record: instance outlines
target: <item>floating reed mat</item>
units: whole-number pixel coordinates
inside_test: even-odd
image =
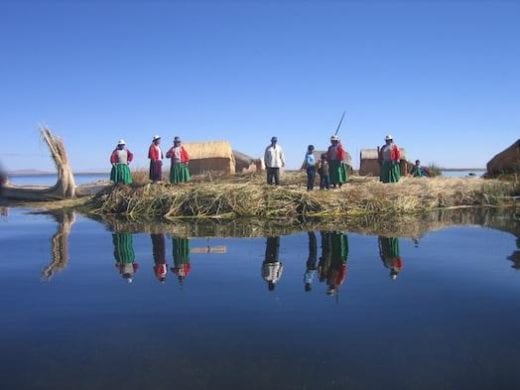
[[[217,218],[228,219],[250,217],[271,219],[286,218],[305,218],[351,216],[379,214],[411,213],[440,208],[472,206],[498,206],[506,204],[515,192],[514,183],[494,180],[441,178],[428,179],[424,178],[405,178],[395,184],[383,184],[374,179],[370,180],[364,178],[350,181],[340,189],[325,191],[306,191],[304,185],[270,186],[265,184],[220,182],[216,181],[209,183],[188,183],[180,185],[158,184],[147,184],[143,186],[115,186],[95,196],[90,203],[89,208],[92,213],[124,215],[129,218]]]

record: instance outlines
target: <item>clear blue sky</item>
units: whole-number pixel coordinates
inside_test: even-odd
[[[118,139],[123,137],[136,156],[135,166],[147,167],[146,151],[154,133],[162,135],[165,148],[177,134],[185,141],[227,139],[235,149],[259,158],[272,135],[277,135],[286,152],[289,168],[299,167],[308,143],[324,149],[344,109],[348,111],[340,135],[357,168],[360,149],[382,145],[385,134],[392,133],[397,144],[407,149],[409,158],[448,167],[482,167],[494,155],[520,137],[520,2],[476,1],[292,2],[142,2],[0,1],[0,161],[9,170],[29,168],[53,169],[47,151],[37,136],[37,124],[45,123],[65,140],[75,171],[108,169],[108,157]]]

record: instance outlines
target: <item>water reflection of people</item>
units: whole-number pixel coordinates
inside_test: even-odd
[[[329,295],[335,295],[345,279],[347,271],[347,264],[349,249],[347,236],[341,232],[321,232],[322,252],[318,266],[320,281],[326,281],[328,286],[327,293]]]
[[[317,267],[317,243],[316,236],[314,232],[308,232],[308,241],[309,251],[308,258],[306,264],[306,270],[304,276],[304,291],[311,291],[312,287],[312,283]]]
[[[132,283],[134,275],[140,266],[135,260],[135,255],[133,247],[133,241],[131,233],[113,233],[112,237],[114,248],[114,257],[116,261],[115,265],[124,279],[126,279],[128,283]]]
[[[190,260],[189,255],[190,251],[189,246],[189,239],[174,236],[172,237],[173,245],[173,258],[174,266],[170,268],[172,272],[177,275],[180,284],[182,285],[184,280],[189,274],[191,270]]]
[[[520,238],[517,238],[516,243],[517,250],[514,251],[507,259],[513,262],[512,268],[519,270],[520,270]]]
[[[403,267],[403,262],[400,256],[399,251],[399,239],[396,237],[387,237],[379,236],[378,240],[379,244],[379,249],[380,257],[386,267],[390,269],[390,275],[391,279],[395,280]]]
[[[283,264],[278,260],[279,255],[280,239],[279,235],[274,237],[267,237],[265,256],[265,259],[262,265],[262,277],[267,283],[269,291],[274,291],[276,284],[280,279],[283,271]]]
[[[165,281],[168,270],[166,262],[165,249],[165,239],[164,234],[151,234],[153,256],[154,260],[154,273],[158,281],[163,282]]]

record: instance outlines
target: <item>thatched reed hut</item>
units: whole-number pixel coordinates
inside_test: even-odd
[[[500,174],[515,173],[520,172],[520,138],[517,141],[507,148],[493,157],[487,164],[487,175],[491,176],[495,176]]]
[[[243,153],[233,149],[233,153],[235,160],[235,172],[240,173],[253,172],[257,172],[262,170],[262,163],[261,159],[256,159]]]
[[[362,149],[360,152],[360,162],[359,175],[364,176],[379,176],[380,172],[380,166],[378,160],[378,149]],[[401,156],[400,168],[401,170],[401,175],[406,175],[408,172],[408,167],[409,163],[407,161],[406,151],[404,148],[400,148]]]
[[[235,174],[235,158],[230,143],[226,141],[210,141],[206,142],[194,142],[184,144],[190,158],[190,170],[191,174],[201,174],[207,172],[216,172],[230,174]]]

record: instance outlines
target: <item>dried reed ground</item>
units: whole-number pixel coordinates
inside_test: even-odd
[[[269,219],[361,216],[373,214],[409,214],[433,209],[466,206],[499,206],[518,193],[518,183],[476,178],[403,178],[400,183],[386,184],[378,182],[376,178],[354,177],[340,189],[306,191],[304,172],[285,172],[282,178],[282,185],[277,187],[264,184],[265,175],[241,175],[225,177],[208,174],[194,178],[192,182],[174,186],[166,183],[154,184],[136,182],[133,186],[118,186],[98,194],[89,204],[89,210],[99,214],[117,214],[133,219],[145,219],[161,217],[168,219],[185,218],[213,218],[230,219],[251,217]]]

